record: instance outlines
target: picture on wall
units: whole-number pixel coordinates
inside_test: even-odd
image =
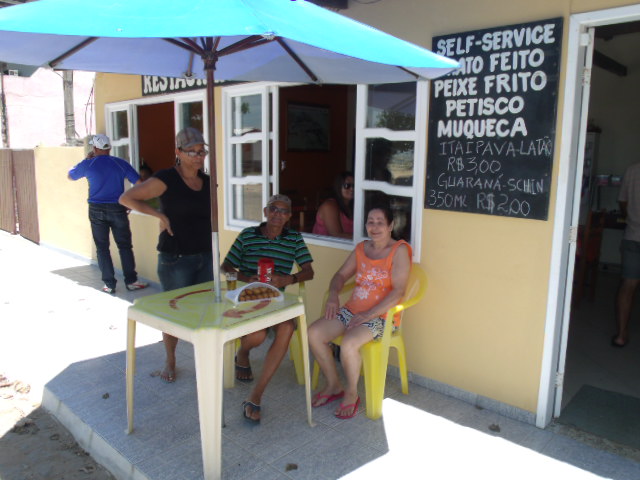
[[[330,109],[325,106],[320,106],[305,104],[293,103],[289,103],[287,107],[287,151],[329,151],[329,135]]]

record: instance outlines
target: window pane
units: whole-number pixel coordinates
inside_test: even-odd
[[[232,159],[232,176],[237,177],[242,177],[250,175],[261,175],[262,169],[262,142],[260,141],[249,143],[235,144],[231,146]]]
[[[203,132],[203,102],[199,101],[194,102],[184,103],[180,104],[180,128],[192,127],[195,128],[201,132]]]
[[[268,103],[269,109],[268,115],[269,121],[269,132],[272,133],[273,131],[273,123],[271,119],[273,118],[273,94],[269,92],[269,99]]]
[[[112,151],[114,156],[124,159],[130,162],[129,150],[129,146],[130,145],[126,144],[124,145],[114,146]]]
[[[368,138],[366,144],[366,150],[365,179],[370,180],[386,182],[390,184],[410,186],[413,185],[414,151],[414,142],[410,141],[392,141],[382,138]]]
[[[386,205],[390,207],[394,216],[394,224],[393,237],[396,239],[403,239],[410,243],[412,230],[411,221],[412,203],[413,197],[391,196],[379,191],[370,190],[365,192],[365,216],[364,220],[366,224],[366,216],[370,208],[377,205]],[[366,237],[367,233],[364,225],[362,225],[362,234]]]
[[[115,137],[110,140],[115,141],[124,138],[129,138],[129,133],[127,115],[126,109],[120,111],[112,112],[113,132],[113,136]]]
[[[233,218],[237,219],[248,220],[259,222],[262,220],[262,186],[259,184],[253,184],[249,185],[234,185],[233,190],[233,209],[234,211]]]
[[[391,130],[415,130],[416,96],[416,82],[410,82],[408,83],[373,85],[369,86],[368,91],[367,122],[367,128],[387,128]]]
[[[232,120],[233,136],[241,136],[248,133],[262,132],[261,94],[232,97]]]

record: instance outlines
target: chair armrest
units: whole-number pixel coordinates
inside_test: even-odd
[[[340,296],[346,293],[347,293],[355,288],[355,282],[353,281],[348,283],[343,286],[339,293]],[[328,299],[329,290],[326,290],[324,296],[323,295],[322,307],[322,311],[324,311],[327,299]]]

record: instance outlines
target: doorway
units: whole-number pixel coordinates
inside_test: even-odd
[[[175,144],[174,103],[170,102],[137,105],[137,129],[140,166],[144,165],[150,168],[152,172],[171,167],[175,164]]]
[[[578,159],[574,172],[576,180],[573,198],[574,211],[572,215],[576,242],[569,252],[567,282],[573,282],[573,288],[567,284],[559,361],[559,378],[554,415],[559,422],[631,448],[640,448],[640,442],[636,442],[637,433],[625,436],[622,431],[634,422],[640,401],[640,384],[637,380],[637,366],[640,359],[640,326],[637,318],[640,314],[640,300],[636,299],[635,320],[632,313],[631,336],[638,340],[622,349],[611,347],[611,338],[615,331],[615,299],[621,273],[619,247],[624,229],[624,223],[617,202],[622,176],[628,166],[639,161],[640,141],[637,133],[640,128],[640,95],[636,87],[640,78],[640,58],[635,47],[640,39],[640,8],[636,6],[573,16],[572,23],[580,24],[592,38],[593,50],[585,55],[587,68],[592,63],[590,81],[584,88],[579,136],[585,140],[576,144],[583,151],[571,153]]]

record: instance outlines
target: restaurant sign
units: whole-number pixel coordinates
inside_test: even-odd
[[[179,78],[156,76],[152,76],[142,75],[142,92],[143,96],[180,92],[199,89],[204,89],[206,86],[206,80],[193,78]]]

